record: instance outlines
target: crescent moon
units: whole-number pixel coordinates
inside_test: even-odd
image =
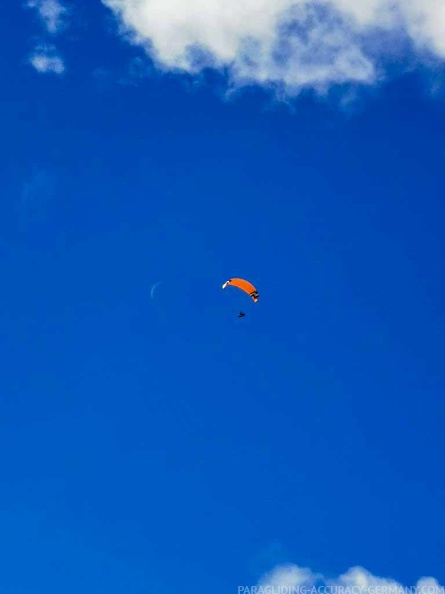
[[[159,281],[155,283],[154,283],[152,287],[151,286],[150,295],[151,299],[154,299],[155,292],[157,288],[162,282],[163,281]]]

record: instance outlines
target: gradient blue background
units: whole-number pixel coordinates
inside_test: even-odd
[[[428,97],[421,77],[405,75],[345,110],[303,96],[289,108],[254,90],[224,102],[217,91],[218,81],[206,85],[157,74],[121,84],[118,78],[136,52],[93,26],[106,12],[92,5],[81,54],[65,41],[71,71],[61,78],[36,74],[22,59],[35,23],[18,5],[7,7],[0,62],[3,76],[0,117],[0,233],[1,267],[0,318],[0,591],[4,594],[191,592],[195,594],[234,592],[239,584],[253,584],[277,563],[290,561],[334,577],[355,564],[409,586],[426,574],[445,582],[444,371],[444,165],[445,111],[443,99]],[[252,308],[235,290],[222,292],[221,283],[237,274],[253,281],[260,291],[260,303]],[[245,306],[249,316],[239,322],[235,313]],[[153,300],[149,291],[160,280]]]

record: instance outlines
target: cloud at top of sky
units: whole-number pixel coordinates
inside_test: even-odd
[[[59,33],[65,28],[68,11],[66,7],[58,0],[29,0],[27,6],[36,10],[45,28],[46,32],[52,35],[55,35]]]
[[[59,0],[28,0],[27,7],[36,11],[44,28],[46,34],[53,37],[59,34],[65,30],[67,26],[68,10]],[[56,48],[52,43],[38,43],[34,49],[29,59],[29,63],[40,73],[62,74],[65,70],[65,63]]]
[[[445,589],[434,577],[421,577],[416,584],[404,585],[390,578],[378,577],[361,567],[352,567],[339,577],[328,578],[307,568],[303,568],[293,564],[285,564],[277,567],[262,577],[256,588],[256,594],[291,594],[299,592],[306,592],[310,594],[313,588],[318,592],[325,594],[401,594],[414,591],[420,594],[445,594]],[[251,594],[255,591],[247,586],[245,590],[240,589],[240,594]]]
[[[296,94],[305,88],[313,88],[321,92],[336,84],[374,84],[381,78],[386,61],[406,61],[408,53],[422,59],[445,60],[445,3],[440,0],[282,0],[182,0],[102,0],[118,17],[122,32],[133,42],[146,48],[159,67],[168,70],[198,73],[204,68],[213,67],[227,72],[234,86],[253,84],[282,87],[289,95]]]

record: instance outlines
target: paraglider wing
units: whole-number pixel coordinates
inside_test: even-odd
[[[223,284],[222,288],[224,289],[228,286],[234,286],[247,293],[252,299],[256,303],[259,299],[259,295],[254,285],[247,281],[243,279],[239,278],[232,278]]]

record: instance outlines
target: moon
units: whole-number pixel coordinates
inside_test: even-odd
[[[155,292],[157,288],[162,282],[163,281],[159,281],[155,283],[154,283],[152,287],[151,286],[150,295],[150,296],[153,301],[155,294]]]

